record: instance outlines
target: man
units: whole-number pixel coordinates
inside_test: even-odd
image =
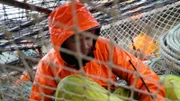
[[[151,93],[157,96],[155,100],[159,101],[163,101],[163,97],[165,96],[164,88],[159,84],[159,80],[158,76],[145,65],[136,58],[132,56],[120,48],[116,45],[111,46],[110,40],[99,36],[97,39],[87,36],[84,32],[92,33],[90,35],[99,35],[100,30],[100,26],[99,24],[87,9],[82,3],[76,1],[71,3],[61,5],[54,10],[53,10],[49,17],[49,24],[50,36],[53,47],[41,60],[38,65],[37,70],[30,97],[31,100],[38,100],[51,101],[54,94],[56,88],[59,82],[58,78],[61,79],[69,75],[75,74],[79,74],[84,73],[86,76],[91,78],[100,85],[107,89],[109,84],[111,89],[114,89],[113,83],[109,83],[108,80],[110,77],[110,80],[116,82],[116,76],[127,81],[130,86],[134,86],[139,89],[147,93],[147,90],[145,86],[142,82],[140,78],[133,73],[135,72],[130,62],[137,68],[137,70],[143,78],[144,81],[148,87]],[[138,98],[142,101],[151,101],[152,99],[150,95],[138,92]],[[72,52],[76,52],[75,56],[69,52],[59,51],[62,49],[67,49]],[[110,61],[112,56],[112,60],[113,66],[103,63]],[[86,56],[94,58],[90,60],[86,58],[79,59],[79,57],[84,57]],[[79,41],[75,40],[79,38]],[[77,30],[72,30],[75,28]]]

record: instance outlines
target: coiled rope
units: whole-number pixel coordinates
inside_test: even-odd
[[[167,66],[171,72],[171,74],[175,74],[180,75],[180,24],[176,26],[170,30],[169,31],[167,34],[162,35],[162,37],[160,39],[160,53],[163,58],[164,59],[166,64],[167,64]]]
[[[160,41],[160,57],[155,58],[150,61],[147,65],[155,72],[159,75],[167,74],[171,74],[180,75],[180,24],[176,26],[173,29],[169,30],[169,32],[168,33],[161,36]]]

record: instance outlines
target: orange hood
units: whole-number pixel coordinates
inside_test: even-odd
[[[48,19],[49,22],[48,23],[50,33],[50,37],[53,47],[57,50],[61,46],[63,42],[75,33],[76,32],[72,29],[76,27],[78,32],[82,32],[95,27],[98,26],[99,26],[99,24],[96,20],[84,5],[80,2],[76,1],[77,2],[73,2],[66,4],[64,4],[56,8],[51,13]],[[74,11],[75,13],[76,16],[74,16]],[[75,9],[72,8],[76,7],[75,8]]]

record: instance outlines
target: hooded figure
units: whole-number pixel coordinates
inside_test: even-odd
[[[61,5],[53,10],[49,17],[49,24],[48,22],[50,32],[50,36],[53,47],[41,60],[38,64],[37,69],[30,96],[30,101],[36,100],[51,101],[52,98],[55,92],[55,90],[60,80],[67,76],[74,74],[80,74],[83,70],[87,77],[91,78],[100,85],[107,89],[110,84],[111,89],[113,89],[113,82],[117,82],[116,77],[117,76],[122,79],[126,80],[129,86],[134,86],[134,87],[143,91],[147,93],[147,91],[140,78],[133,74],[135,72],[132,66],[130,65],[129,60],[133,63],[137,70],[143,78],[150,91],[154,94],[157,95],[155,99],[158,101],[164,101],[163,97],[165,96],[164,88],[159,84],[159,77],[144,64],[136,58],[123,50],[116,45],[112,46],[111,47],[110,40],[99,36],[97,39],[92,39],[86,36],[83,36],[84,32],[88,32],[95,35],[99,35],[100,30],[100,26],[99,24],[84,5],[78,1],[70,3]],[[74,39],[79,34],[80,45],[79,49],[82,54],[94,58],[91,60],[83,59],[79,62],[77,56],[68,54],[60,50],[63,48],[68,49],[74,52],[79,52],[77,48],[74,48],[78,42]],[[146,94],[142,93],[138,93],[138,98],[139,96],[140,101],[150,101],[152,100],[150,96]],[[112,56],[113,67],[107,64],[103,64],[100,62],[108,62]],[[109,78],[112,82],[110,83],[108,82]],[[82,61],[82,65],[78,64]]]

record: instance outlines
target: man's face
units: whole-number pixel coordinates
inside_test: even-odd
[[[80,47],[79,47],[82,54],[87,55],[90,53],[91,53],[93,45],[93,39],[94,38],[84,35],[88,33],[81,33],[83,34],[78,34],[79,36]],[[74,35],[72,36],[65,41],[65,44],[68,49],[72,51],[77,52],[78,50],[78,43],[77,45],[78,42],[75,37],[77,36]],[[91,35],[93,33],[92,31]]]

